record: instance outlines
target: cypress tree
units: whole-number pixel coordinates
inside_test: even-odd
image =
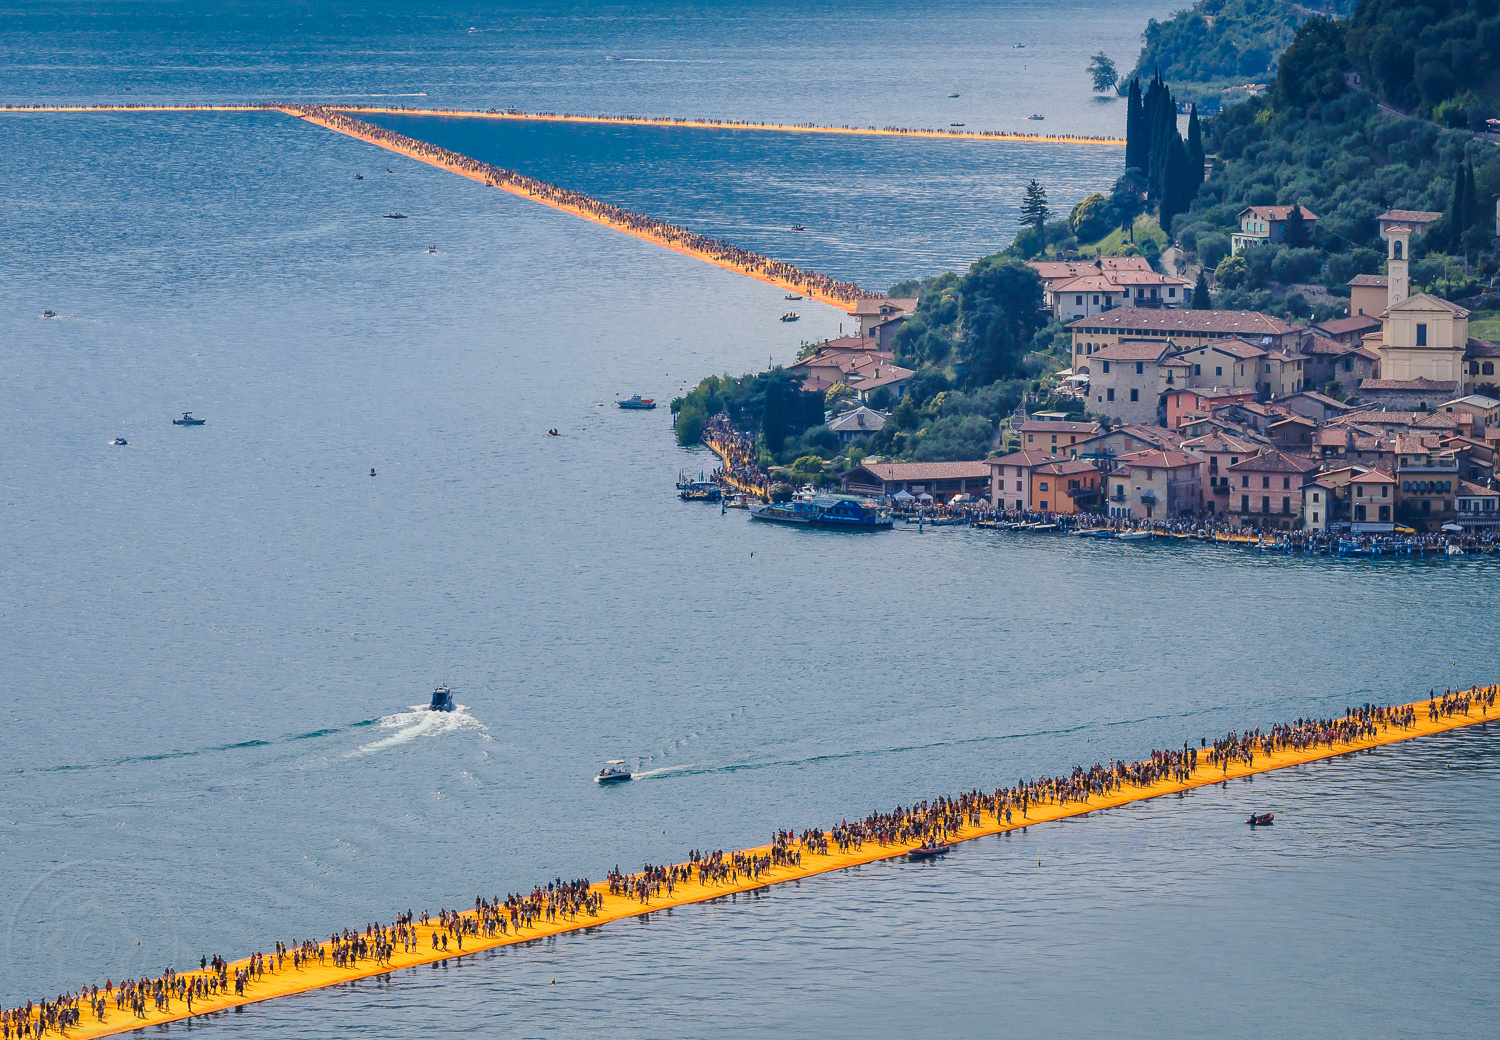
[[[1463,226],[1464,231],[1479,225],[1483,221],[1477,196],[1476,178],[1472,160],[1468,164],[1465,188],[1465,218]]]
[[[1146,165],[1145,151],[1148,145],[1145,123],[1141,88],[1138,78],[1131,78],[1128,91],[1126,139],[1126,169],[1136,169],[1144,172]]]
[[[1466,189],[1465,191],[1466,171],[1464,164],[1460,163],[1456,171],[1448,213],[1447,244],[1450,251],[1457,252],[1460,248],[1460,241],[1464,228]]]
[[[1305,248],[1311,244],[1310,236],[1303,212],[1298,205],[1294,204],[1288,212],[1285,229],[1285,244],[1290,248]]]
[[[1196,310],[1211,310],[1213,305],[1205,271],[1200,267],[1195,285],[1191,309]]]
[[[1199,119],[1195,103],[1190,108],[1190,115],[1187,146],[1188,157],[1192,165],[1192,182],[1195,193],[1197,187],[1203,183],[1204,177],[1204,169],[1205,153]]]

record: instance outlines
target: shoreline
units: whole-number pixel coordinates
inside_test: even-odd
[[[797,862],[767,867],[760,875],[713,883],[678,881],[673,892],[642,902],[629,895],[612,893],[607,882],[590,886],[598,901],[596,914],[533,924],[509,934],[471,935],[466,949],[391,952],[389,963],[366,962],[352,966],[275,967],[275,957],[268,958],[272,970],[251,984],[257,992],[232,995],[225,992],[201,999],[190,1014],[185,1008],[148,1010],[142,1017],[112,1008],[102,1023],[86,1012],[65,1034],[79,1040],[130,1032],[192,1018],[210,1016],[232,1008],[453,959],[491,949],[584,930],[678,906],[709,902],[728,896],[908,855],[920,840],[873,841],[823,853],[796,842]],[[1480,715],[1455,714],[1427,717],[1431,700],[1420,700],[1394,709],[1412,711],[1412,724],[1402,729],[1391,723],[1373,723],[1374,733],[1366,737],[1333,740],[1300,749],[1282,749],[1260,754],[1259,761],[1223,760],[1222,766],[1197,763],[1184,779],[1160,779],[1144,784],[1126,783],[1107,793],[1086,796],[1081,800],[1032,802],[1028,811],[1010,821],[1002,819],[999,810],[980,809],[977,824],[966,814],[961,825],[945,832],[943,840],[950,844],[1066,819],[1172,794],[1488,723],[1488,708],[1476,702]],[[439,924],[414,924],[419,946],[448,931]],[[763,845],[731,855],[770,857],[773,846]],[[249,968],[251,957],[227,964],[228,973]],[[1489,694],[1496,686],[1456,692],[1458,697]],[[185,979],[205,976],[206,972],[188,971],[179,976]],[[468,910],[460,916],[472,922],[477,913]]]
[[[784,124],[699,118],[598,115],[507,110],[431,109],[392,106],[316,105],[323,109],[338,112],[581,124],[647,126],[673,128],[938,139],[1124,147],[1124,139],[1105,136],[1032,134],[1015,131],[984,131],[949,128],[858,127],[811,124]],[[217,111],[221,112],[292,111],[296,106],[280,102],[237,105],[170,105],[130,104],[2,106],[0,112],[174,112]]]

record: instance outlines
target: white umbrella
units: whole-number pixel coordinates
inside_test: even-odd
[[[925,501],[930,502],[934,500],[931,495],[924,492],[918,496],[918,501]]]
[[[913,496],[905,490],[899,490],[892,498],[898,501],[910,501],[915,500],[915,496]]]

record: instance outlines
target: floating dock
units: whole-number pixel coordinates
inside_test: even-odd
[[[289,959],[279,966],[267,955],[268,971],[252,980],[244,993],[224,992],[195,1001],[191,1014],[176,996],[161,1007],[146,1006],[141,1014],[115,1009],[110,1000],[103,1022],[96,1019],[85,1005],[81,1020],[68,1026],[66,1035],[75,1040],[123,1033],[907,855],[917,844],[868,842],[842,851],[832,846],[826,855],[800,845],[797,863],[763,868],[758,876],[705,884],[698,881],[677,881],[671,894],[654,895],[647,903],[626,895],[611,894],[608,884],[596,884],[597,914],[541,921],[498,935],[466,935],[461,951],[451,939],[452,933],[437,924],[416,924],[417,950],[408,954],[397,948],[385,964],[369,960],[348,967],[323,963],[294,968]],[[979,823],[948,829],[945,839],[949,843],[993,835],[1205,786],[1486,723],[1488,710],[1480,702],[1480,689],[1463,692],[1475,698],[1472,713],[1430,717],[1428,700],[1412,703],[1413,724],[1403,728],[1377,725],[1374,735],[1332,744],[1255,754],[1252,764],[1238,760],[1214,765],[1200,762],[1187,780],[1162,779],[1144,786],[1127,784],[1109,793],[1063,803],[1032,802],[1026,814],[1008,821],[984,811]],[[234,978],[237,971],[249,968],[250,958],[227,965],[228,978]],[[432,949],[434,935],[450,934],[449,949]],[[745,850],[743,855],[769,856],[770,846]],[[194,971],[180,974],[188,981],[206,974]],[[1485,687],[1482,693],[1494,693],[1495,687]]]

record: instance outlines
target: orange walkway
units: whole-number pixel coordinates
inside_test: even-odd
[[[1428,721],[1426,700],[1413,705],[1418,721],[1410,729],[1383,728],[1375,737],[1302,751],[1284,750],[1268,755],[1257,751],[1254,767],[1241,762],[1224,768],[1201,763],[1188,782],[1164,780],[1142,787],[1128,786],[1109,795],[1066,804],[1032,804],[1026,820],[1017,815],[1011,824],[990,817],[983,824],[949,832],[949,841],[961,841],[1092,812],[1194,788],[1457,729],[1487,721],[1482,708],[1468,714]],[[671,907],[716,899],[734,892],[748,891],[907,854],[909,844],[880,845],[872,842],[859,849],[822,855],[803,849],[801,865],[775,867],[758,879],[745,878],[720,884],[678,883],[672,896],[655,897],[648,903],[610,894],[604,883],[594,887],[604,900],[597,915],[542,924],[491,937],[465,936],[463,954],[583,929]],[[289,963],[253,982],[245,995],[223,994],[195,1002],[194,1015],[207,1013],[461,956],[454,945],[447,952],[430,949],[434,927],[419,925],[419,952],[396,953],[388,966],[367,962],[345,969],[328,966],[293,969]],[[82,1021],[67,1031],[76,1040],[120,1033],[190,1017],[183,1002],[174,999],[170,1007],[138,1018],[109,1004],[105,1020],[100,1023],[85,1009]],[[230,965],[230,978],[236,969],[248,964],[248,959]],[[765,856],[768,845],[745,852]]]
[[[425,109],[377,106],[325,105],[327,109],[350,113],[395,114],[522,121],[657,126],[663,127],[819,134],[929,138],[1010,142],[1073,144],[1124,147],[1124,139],[1103,136],[1053,135],[1000,131],[989,132],[948,129],[887,128],[746,122],[664,117],[645,117],[492,111]],[[281,105],[268,103],[260,105],[115,105],[32,106],[7,105],[0,110],[46,112],[242,111],[289,110]]]

